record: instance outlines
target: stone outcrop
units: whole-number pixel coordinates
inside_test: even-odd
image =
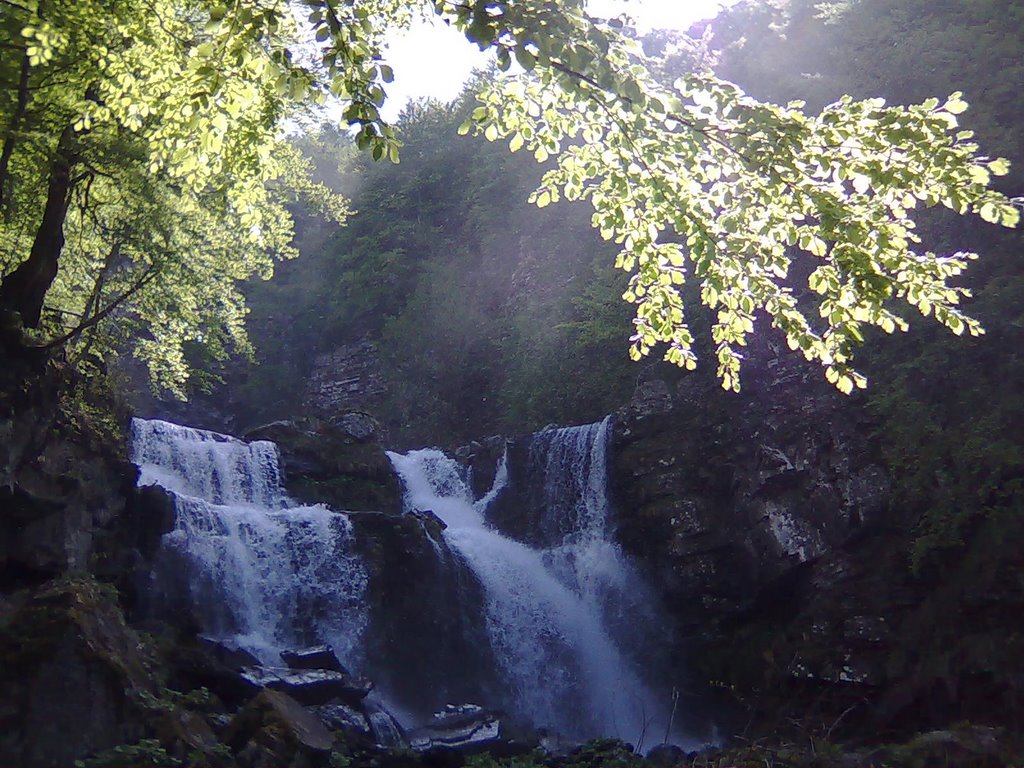
[[[355,541],[368,575],[367,594],[371,632],[364,638],[366,673],[384,689],[393,693],[407,710],[428,714],[447,702],[489,698],[485,694],[493,682],[494,660],[489,658],[484,616],[482,588],[472,571],[451,551],[443,537],[440,521],[430,516],[407,514],[396,516],[371,512],[350,514]]]
[[[334,744],[334,739],[321,720],[285,693],[265,689],[234,717],[224,737],[225,741],[235,754],[235,760],[241,768],[296,768],[325,764]]]
[[[612,479],[623,545],[654,568],[654,579],[674,602],[688,603],[697,621],[705,610],[715,615],[743,611],[753,603],[760,586],[839,547],[861,531],[882,525],[888,502],[888,479],[863,437],[866,432],[863,415],[826,384],[810,378],[817,375],[800,361],[768,355],[766,359],[748,358],[742,395],[722,394],[705,376],[686,376],[674,387],[658,379],[641,383],[631,403],[617,414],[612,449]]]
[[[150,738],[157,738],[170,754],[202,753],[213,749],[217,741],[204,720],[162,699],[152,660],[136,632],[125,625],[113,590],[85,577],[56,582],[6,597],[0,616],[0,761],[1,765],[63,768],[89,754]]]
[[[535,732],[514,728],[502,713],[488,710],[476,704],[453,705],[448,703],[441,711],[434,713],[429,722],[409,733],[409,742],[412,749],[419,752],[441,749],[456,749],[463,754],[477,754],[485,752],[494,756],[503,757],[527,754],[538,747],[540,740]]]
[[[129,527],[120,525],[134,491],[136,469],[124,459],[123,429],[127,416],[100,387],[95,387],[59,361],[41,356],[40,352],[9,343],[0,349],[0,584],[8,587],[29,583],[38,583],[69,571],[104,570],[112,575],[124,570],[135,546]]]
[[[384,435],[378,423],[367,414],[360,412],[346,412],[327,420],[309,418],[275,422],[257,428],[246,435],[245,440],[270,440],[276,443],[280,452],[286,490],[296,500],[308,504],[325,503],[336,510],[357,511],[378,511],[397,513],[401,511],[401,492],[400,485],[383,448]]]
[[[352,343],[316,356],[306,384],[305,405],[315,414],[327,419],[343,411],[355,409],[372,409],[379,405],[381,398],[387,390],[380,368],[376,345],[368,340]]]
[[[996,537],[1024,540],[1024,524],[990,519],[966,534],[964,548],[939,557],[932,566],[915,572],[910,555],[914,524],[890,498],[888,476],[869,439],[874,426],[858,399],[840,396],[817,378],[819,373],[761,343],[747,355],[742,395],[723,394],[709,375],[698,372],[672,382],[652,379],[641,382],[631,403],[615,416],[610,468],[620,540],[660,590],[667,609],[666,631],[677,632],[680,663],[701,678],[724,682],[745,702],[742,724],[760,723],[767,732],[791,722],[816,723],[822,730],[890,729],[903,735],[966,719],[1004,725],[1024,700],[1024,587],[1010,575],[1024,563]]]

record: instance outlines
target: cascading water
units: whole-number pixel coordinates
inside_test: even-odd
[[[487,512],[512,491],[511,466],[503,457],[490,492],[475,503],[459,464],[436,449],[389,455],[406,488],[406,512],[433,512],[448,526],[443,531],[426,516],[334,512],[323,506],[297,506],[282,492],[276,447],[266,440],[248,443],[223,435],[158,421],[133,421],[133,459],[141,467],[140,485],[159,484],[174,494],[177,516],[174,530],[165,535],[154,570],[153,596],[163,612],[187,612],[206,635],[234,642],[274,665],[283,648],[328,642],[351,670],[372,675],[388,703],[406,709],[412,721],[448,702],[471,701],[502,708],[522,720],[572,738],[612,736],[649,743],[666,731],[665,696],[655,698],[637,670],[651,661],[640,627],[657,625],[644,588],[610,535],[606,486],[608,422],[542,432],[530,440],[523,484],[543,535],[530,544],[508,537],[487,522]]]
[[[322,506],[297,506],[281,490],[276,447],[268,441],[246,443],[227,436],[159,421],[134,419],[132,426],[133,461],[141,468],[140,485],[159,484],[175,495],[176,528],[165,536],[155,574],[155,592],[193,614],[207,634],[236,642],[268,663],[280,663],[277,654],[283,648],[329,641],[343,661],[358,667],[359,645],[366,622],[364,595],[367,579],[360,560],[351,553],[352,527],[347,516]]]
[[[531,463],[543,463],[546,524],[561,530],[552,546],[536,549],[507,537],[486,525],[485,506],[500,494],[509,474],[503,459],[491,492],[475,505],[458,463],[433,448],[389,456],[404,482],[407,511],[432,511],[448,524],[444,535],[450,547],[463,557],[483,585],[488,635],[508,693],[502,706],[537,725],[577,738],[616,736],[636,742],[653,729],[665,729],[666,716],[637,673],[629,657],[615,640],[615,607],[628,603],[635,612],[640,586],[607,531],[606,458],[609,422],[538,433],[531,447]],[[634,612],[631,620],[647,618]]]

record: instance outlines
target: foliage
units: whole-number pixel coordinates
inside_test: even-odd
[[[134,744],[119,745],[99,753],[93,757],[75,761],[75,768],[118,768],[125,766],[145,765],[162,768],[181,765],[181,761],[169,754],[165,750],[157,739],[144,739]]]
[[[210,710],[215,704],[212,694],[207,688],[201,687],[185,693],[164,687],[159,690],[159,695],[155,695],[146,691],[140,691],[140,699],[144,708],[154,711],[173,712],[178,706],[190,709],[203,711]]]
[[[705,73],[685,74],[668,88],[650,75],[650,62],[617,21],[588,17],[583,0],[437,1],[423,5],[495,55],[505,71],[515,59],[525,72],[498,79],[470,120],[487,138],[508,137],[512,149],[527,147],[539,161],[558,158],[532,199],[541,207],[560,198],[590,200],[600,232],[623,247],[616,264],[633,275],[625,296],[637,306],[631,352],[636,358],[667,341],[667,359],[690,368],[696,361],[679,287],[690,275],[701,282],[701,299],[719,314],[712,330],[723,385],[737,390],[740,352],[760,311],[785,333],[792,347],[825,367],[827,377],[846,393],[866,380],[849,363],[869,324],[890,331],[905,324],[890,299],[903,299],[957,333],[981,331],[957,306],[963,290],[947,285],[973,256],[917,252],[915,208],[939,205],[1011,226],[1018,212],[988,181],[1008,170],[1004,161],[981,158],[968,132],[957,132],[957,116],[967,107],[958,95],[910,108],[885,108],[877,101],[842,100],[816,116],[755,101],[727,83]],[[4,3],[3,26],[12,42],[0,71],[7,85],[0,100],[4,142],[0,172],[4,302],[35,327],[45,294],[52,310],[40,331],[48,343],[87,346],[102,355],[130,340],[156,380],[180,393],[187,377],[186,348],[197,342],[221,358],[229,347],[245,350],[244,303],[235,283],[252,274],[268,277],[275,257],[294,255],[285,201],[299,193],[340,220],[346,212],[322,187],[308,184],[309,166],[278,139],[285,118],[335,96],[361,150],[398,161],[398,140],[379,114],[392,73],[382,56],[384,32],[411,22],[415,9],[396,0],[306,0],[308,20],[296,23],[285,0],[223,4],[214,0],[44,2]],[[820,296],[814,321],[787,281],[795,248],[819,260],[807,282]]]
[[[5,23],[14,42],[0,74],[19,83],[0,100],[0,117],[7,129],[0,185],[4,191],[0,244],[4,271],[8,273],[59,227],[63,240],[50,250],[56,278],[46,295],[50,313],[43,318],[42,338],[51,343],[71,343],[76,354],[104,355],[128,341],[148,366],[155,381],[178,392],[187,375],[184,348],[198,340],[220,356],[227,345],[244,350],[247,344],[241,322],[246,311],[235,282],[256,273],[268,278],[274,258],[292,256],[290,219],[283,205],[298,196],[341,221],[346,209],[309,178],[308,164],[277,137],[280,120],[292,110],[290,92],[309,86],[311,73],[293,64],[287,47],[298,42],[282,6],[236,7],[228,19],[218,8],[167,2],[140,4],[126,1],[100,2],[4,4]],[[58,203],[47,186],[62,158],[70,176],[59,220],[47,220],[45,211]],[[13,73],[19,56],[20,81]]]
[[[935,211],[920,222],[919,234],[943,249],[967,248],[986,255],[966,284],[974,292],[969,311],[987,326],[987,335],[949,346],[934,328],[880,342],[869,365],[879,382],[866,401],[878,424],[874,438],[893,479],[893,514],[916,527],[913,560],[920,567],[943,550],[959,547],[986,517],[1008,519],[1024,510],[1024,494],[1019,479],[1024,460],[1018,435],[1024,422],[1024,396],[1012,383],[1024,377],[1024,362],[1015,351],[1022,344],[1024,286],[1018,262],[1023,242],[1019,232],[1006,232]],[[1024,10],[1012,0],[980,0],[970,4],[944,3],[940,10],[919,0],[858,0],[827,24],[816,18],[814,3],[795,0],[778,4],[746,3],[716,23],[723,52],[718,69],[727,77],[741,81],[758,98],[783,100],[800,97],[815,105],[828,103],[841,93],[880,94],[894,101],[907,101],[952,88],[961,81],[974,106],[974,124],[984,144],[1006,154],[1014,164],[1012,175],[1001,181],[1003,189],[1020,188],[1024,145],[1020,134],[1021,106],[1015,96],[1024,68],[1018,52],[1024,31]]]
[[[981,334],[981,326],[957,308],[965,290],[948,285],[976,254],[918,252],[918,209],[940,206],[1012,227],[1019,221],[1019,210],[1007,197],[989,188],[992,177],[1008,173],[1008,162],[979,156],[970,131],[959,131],[957,116],[968,108],[959,92],[912,107],[886,107],[882,99],[858,101],[845,96],[812,117],[798,100],[781,107],[754,101],[735,86],[703,72],[682,75],[667,89],[646,74],[643,59],[611,25],[590,26],[581,13],[549,20],[542,9],[501,8],[494,25],[527,73],[500,79],[482,95],[482,103],[462,130],[476,129],[490,139],[507,138],[513,151],[526,147],[540,163],[557,154],[557,166],[547,172],[532,199],[541,208],[561,198],[591,201],[601,235],[622,245],[616,265],[633,274],[625,299],[638,305],[631,354],[637,360],[661,341],[670,345],[665,359],[687,368],[695,368],[694,339],[685,320],[680,286],[692,275],[701,281],[701,300],[719,314],[712,330],[723,388],[739,390],[740,351],[761,311],[783,332],[791,348],[824,365],[827,379],[847,394],[867,383],[850,364],[868,325],[890,332],[908,327],[891,300],[902,299],[957,333]],[[788,282],[796,248],[817,260],[806,279],[820,319],[812,321]],[[531,32],[542,20],[563,30],[563,37],[537,40]]]

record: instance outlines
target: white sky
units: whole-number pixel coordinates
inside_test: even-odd
[[[459,33],[439,22],[433,20],[420,23],[406,33],[392,36],[386,58],[395,71],[395,81],[387,87],[388,99],[382,112],[385,118],[393,121],[407,102],[413,98],[431,97],[446,102],[458,96],[466,79],[473,69],[486,65],[486,56]],[[735,0],[590,0],[589,11],[594,15],[610,17],[626,11],[634,17],[641,32],[659,28],[672,29],[686,29],[695,21],[714,16],[722,5],[731,5]]]

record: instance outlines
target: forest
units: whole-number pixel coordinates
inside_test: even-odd
[[[0,763],[16,766],[344,766],[348,767],[1011,766],[1024,759],[1024,388],[1024,279],[1020,211],[1024,205],[1024,6],[1016,0],[741,0],[685,30],[636,31],[628,19],[592,17],[584,0],[449,3],[126,0],[0,0],[0,366],[0,683]],[[411,100],[393,125],[380,115],[392,80],[385,37],[431,15],[493,55],[454,101]]]

